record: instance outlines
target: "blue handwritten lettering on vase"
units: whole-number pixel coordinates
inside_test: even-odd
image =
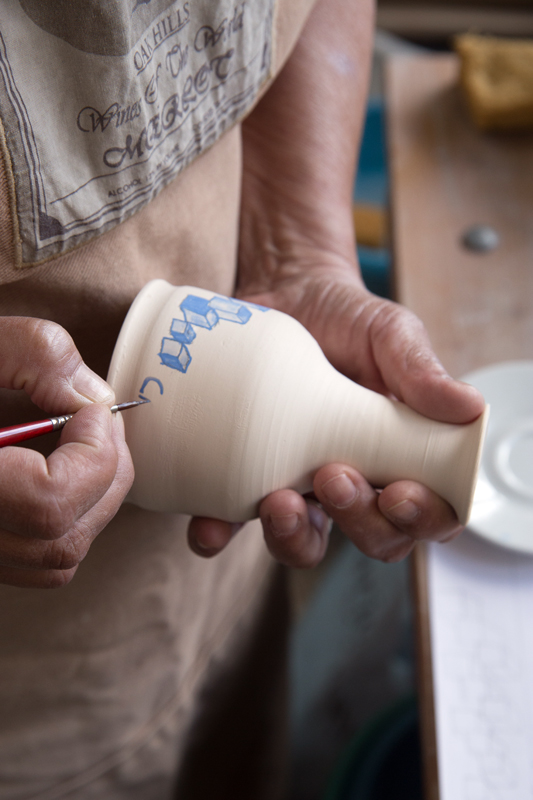
[[[188,295],[180,305],[184,319],[174,318],[170,327],[171,338],[165,336],[161,342],[161,348],[158,355],[163,365],[186,374],[192,359],[188,346],[192,344],[196,336],[193,326],[211,330],[221,321],[225,321],[245,325],[250,319],[254,310],[263,312],[268,311],[266,307],[221,296],[214,296],[210,300],[194,295]]]
[[[158,386],[160,395],[163,395],[164,389],[162,382],[158,379],[153,377],[147,377],[143,382],[139,394],[139,398],[146,401],[151,402],[150,399],[143,395],[146,388],[149,384],[153,382]]]

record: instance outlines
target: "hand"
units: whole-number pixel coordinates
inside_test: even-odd
[[[315,336],[333,366],[353,380],[373,390],[394,396],[426,416],[459,424],[474,420],[483,410],[484,402],[477,390],[452,380],[437,360],[421,322],[406,309],[370,294],[364,286],[356,263],[351,204],[356,147],[364,111],[372,35],[372,2],[348,4],[340,0],[318,0],[295,50],[277,79],[243,125],[243,185],[241,211],[238,296],[292,314]],[[260,512],[268,548],[281,563],[297,567],[314,566],[326,550],[331,518],[365,554],[388,561],[402,559],[422,537],[444,541],[458,534],[461,528],[451,507],[427,488],[411,481],[398,481],[376,492],[354,468],[332,463],[319,470],[314,477],[314,498],[303,498],[289,489],[274,493],[262,501]],[[228,542],[239,527],[213,520],[193,519],[188,540],[195,551],[207,556],[217,554]]]
[[[310,270],[307,279],[297,283],[291,280],[269,292],[257,293],[246,299],[292,313],[315,335],[332,364],[349,377],[370,388],[397,398],[428,417],[452,423],[465,423],[474,420],[484,409],[483,398],[474,388],[450,378],[432,351],[423,325],[411,312],[395,303],[373,296],[361,285],[354,270],[341,273],[330,264],[330,268]],[[386,561],[400,560],[410,553],[416,541],[423,539],[446,541],[457,535],[462,529],[450,505],[423,485],[409,481],[394,482],[378,493],[354,468],[339,463],[323,466],[314,476],[314,498],[304,498],[289,489],[273,493],[261,503],[260,514],[268,547],[278,561],[293,567],[315,566],[325,554],[331,519],[364,554]],[[193,549],[205,556],[214,555],[224,547],[240,527],[212,520],[192,521],[190,538]]]
[[[395,397],[428,417],[451,423],[466,423],[474,420],[484,409],[484,400],[474,387],[450,379],[434,354],[422,323],[405,308],[372,295],[361,286],[352,268],[352,277],[346,269],[343,278],[331,268],[323,271],[316,267],[304,287],[279,289],[277,304],[294,309],[293,313],[314,333],[332,364],[350,377],[368,387]],[[409,553],[418,539],[446,541],[459,534],[461,528],[451,507],[426,487],[410,481],[398,481],[376,492],[356,470],[339,464],[327,465],[316,473],[314,481],[314,494],[324,511],[365,554],[387,561],[399,560]],[[286,493],[269,496],[262,505],[261,514],[269,548],[282,562],[297,566],[311,565],[321,558],[327,542],[327,522],[313,509],[310,518],[302,498]],[[288,536],[278,529],[289,513],[298,515],[296,529]],[[298,302],[298,296],[306,299]]]
[[[53,322],[28,318],[6,317],[0,319],[0,339],[2,350],[0,361],[0,387],[7,389],[23,389],[37,406],[50,415],[77,412],[64,428],[57,449],[47,458],[33,450],[17,447],[0,448],[0,582],[20,587],[42,588],[59,587],[71,580],[95,537],[115,515],[133,480],[133,466],[124,438],[123,424],[120,414],[110,414],[109,406],[115,401],[112,389],[85,365],[71,338],[65,330]]]

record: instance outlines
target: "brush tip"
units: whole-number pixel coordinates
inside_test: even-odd
[[[141,405],[150,402],[150,401],[146,399],[142,399],[142,400],[126,402],[115,405],[111,407],[111,412],[114,413],[117,411],[121,411]]]

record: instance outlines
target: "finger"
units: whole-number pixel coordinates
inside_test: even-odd
[[[322,509],[314,502],[305,500],[302,496],[290,490],[281,490],[270,495],[260,505],[260,514],[267,546],[274,558],[284,565],[296,568],[306,568],[316,566],[322,559],[326,551],[331,527],[331,522]]]
[[[188,542],[192,551],[198,555],[205,558],[210,558],[221,552],[229,543],[239,530],[243,527],[243,523],[230,523],[210,518],[202,517],[193,517],[189,523],[188,532]]]
[[[76,568],[85,557],[93,540],[117,512],[133,480],[133,469],[129,452],[123,437],[123,421],[119,418],[113,417],[112,425],[115,430],[112,434],[119,452],[119,463],[115,477],[109,489],[97,504],[93,507],[61,538],[47,540],[24,537],[6,530],[0,530],[0,568],[15,568],[16,585],[23,585],[19,582],[26,580],[19,572],[24,571],[65,572],[63,578],[56,576],[52,583],[61,585],[72,578]],[[46,575],[43,579],[45,585],[52,579]],[[30,576],[30,580],[34,583],[34,576]]]
[[[108,489],[98,501],[82,516],[78,520],[69,533],[73,536],[79,557],[78,561],[82,560],[95,537],[106,527],[119,510],[133,482],[134,476],[134,470],[131,455],[125,439],[124,424],[121,413],[111,414],[111,438],[116,449],[117,465],[113,479]]]
[[[68,570],[46,570],[48,571],[9,568],[5,568],[0,566],[0,584],[4,584],[22,588],[46,589],[61,588],[71,581],[78,567]]]
[[[35,538],[52,539],[61,537],[107,493],[116,477],[119,461],[113,416],[105,406],[94,404],[78,412],[63,430],[59,446],[46,461],[40,453],[24,448],[4,448],[0,453],[0,526],[14,533]]]
[[[114,393],[110,386],[85,365],[71,337],[62,327],[50,321],[21,317],[1,317],[0,322],[0,340],[2,344],[2,357],[0,361],[0,387],[24,390],[36,405],[50,413],[73,412],[93,401],[111,405],[114,400]]]
[[[56,540],[29,539],[5,530],[0,530],[0,568],[11,568],[21,571],[68,571],[78,566],[85,556],[89,548],[90,543],[85,536],[78,536],[78,529],[74,528],[64,536]]]
[[[326,511],[346,536],[367,556],[388,562],[398,561],[406,557],[414,547],[414,539],[398,528],[382,514],[378,501],[378,494],[356,470],[339,464],[331,464],[319,470],[315,476],[314,485],[315,494]]]
[[[426,539],[441,542],[448,541],[456,537],[463,529],[452,507],[444,500],[431,490],[421,484],[408,481],[399,481],[386,487],[378,498],[378,505],[381,512],[397,529],[417,541]]]
[[[482,413],[485,403],[479,391],[470,385],[451,379],[433,351],[425,327],[417,317],[405,308],[391,302],[383,305],[373,319],[370,329],[370,335],[375,359],[379,366],[386,386],[396,397],[420,413],[430,418],[451,423],[466,423],[474,420]]]

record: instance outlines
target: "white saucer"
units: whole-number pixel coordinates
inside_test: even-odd
[[[468,529],[496,544],[522,552],[533,554],[533,361],[514,361],[493,365],[473,372],[461,378],[480,390],[491,407],[488,427]]]

